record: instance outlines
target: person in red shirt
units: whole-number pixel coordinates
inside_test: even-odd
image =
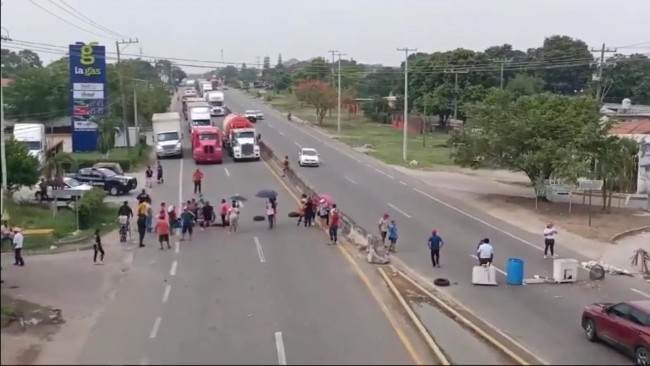
[[[169,222],[164,214],[161,214],[156,224],[155,230],[158,234],[158,237],[160,245],[160,249],[163,250],[163,242],[166,242],[168,249],[171,249],[169,235],[170,237],[170,227]]]
[[[227,216],[230,209],[230,206],[225,199],[222,199],[221,202],[220,210],[220,214],[222,226],[222,228],[226,228],[228,226],[227,223]]]
[[[202,193],[201,188],[202,180],[204,176],[202,172],[201,172],[199,168],[197,168],[193,174],[194,190],[194,194],[201,193]]]
[[[340,218],[340,215],[337,208],[336,204],[333,204],[330,212],[330,216],[329,223],[330,223],[329,230],[329,234],[332,244],[337,244],[338,237],[337,237]]]

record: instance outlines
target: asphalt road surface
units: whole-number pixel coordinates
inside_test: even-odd
[[[153,235],[147,236],[145,248],[138,249],[128,275],[99,319],[84,347],[80,362],[88,364],[413,364],[413,360],[383,312],[345,258],[332,246],[327,245],[325,235],[316,228],[296,227],[296,220],[287,217],[288,212],[295,210],[295,202],[261,162],[233,163],[228,157],[222,165],[202,165],[204,197],[215,205],[222,199],[238,193],[248,198],[242,209],[239,233],[231,234],[219,227],[196,232],[193,241],[182,242],[171,250],[159,250]],[[167,182],[153,188],[154,207],[162,201],[173,205],[192,196],[191,174],[195,166],[188,152],[184,160],[162,160]],[[268,188],[279,192],[279,216],[276,229],[269,230],[266,222],[253,222],[252,217],[264,213],[264,201],[253,196],[259,190]]]
[[[400,237],[397,248],[397,258],[426,279],[444,277],[457,284],[448,288],[447,292],[479,316],[519,341],[549,364],[629,364],[629,360],[611,349],[585,340],[580,325],[580,315],[585,304],[602,301],[619,301],[650,298],[650,286],[636,279],[610,277],[597,287],[577,284],[553,285],[505,286],[505,272],[508,258],[519,258],[525,261],[525,278],[531,278],[534,274],[552,276],[552,259],[543,259],[542,226],[538,237],[476,210],[413,178],[403,174],[332,139],[317,130],[288,120],[283,114],[237,90],[226,91],[226,105],[236,112],[241,113],[248,108],[262,110],[266,117],[256,125],[264,141],[279,155],[288,155],[293,166],[297,166],[297,153],[301,147],[317,148],[323,164],[317,168],[298,168],[299,173],[323,193],[330,194],[342,210],[367,229],[377,228],[379,217],[385,212],[397,221]],[[478,241],[489,236],[495,248],[495,266],[499,272],[500,287],[476,287],[471,284],[471,268],[476,264],[475,253]],[[434,227],[443,236],[446,245],[442,250],[442,268],[432,268],[425,242]],[[575,258],[581,261],[585,259],[570,249],[570,243],[563,243],[561,233],[556,250],[561,257]],[[580,269],[579,278],[586,279],[587,273]]]

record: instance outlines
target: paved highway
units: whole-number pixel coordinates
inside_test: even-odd
[[[287,217],[287,212],[295,210],[296,203],[261,162],[233,163],[228,158],[223,165],[203,165],[205,198],[214,203],[236,193],[250,197],[242,209],[240,233],[230,234],[219,227],[196,232],[194,240],[182,242],[171,250],[160,251],[152,236],[147,238],[146,247],[137,251],[130,272],[94,328],[79,362],[89,364],[342,364],[413,364],[414,360],[378,304],[350,265],[335,247],[326,245],[326,238],[320,230],[296,227],[295,220]],[[152,189],[155,206],[162,200],[174,204],[191,195],[191,173],[196,167],[187,153],[185,160],[163,160],[167,182]],[[279,191],[279,215],[277,228],[271,231],[265,222],[253,222],[252,216],[264,213],[264,201],[253,196],[263,187]]]
[[[332,139],[317,130],[287,121],[285,116],[266,105],[236,90],[226,91],[226,104],[235,112],[242,112],[247,109],[259,109],[265,113],[265,120],[257,122],[264,141],[279,154],[288,155],[295,167],[299,147],[312,147],[319,150],[323,164],[318,168],[299,168],[299,172],[322,192],[330,194],[337,202],[340,208],[361,225],[369,229],[376,228],[380,214],[387,212],[397,220],[400,234],[397,258],[426,279],[445,277],[458,284],[448,288],[448,293],[488,322],[493,324],[527,346],[542,359],[551,364],[613,364],[630,363],[627,359],[605,347],[587,342],[583,337],[580,326],[580,315],[585,304],[600,301],[615,301],[650,298],[650,289],[645,283],[632,279],[612,277],[596,288],[583,285],[532,285],[520,287],[505,286],[482,288],[471,285],[471,268],[477,262],[472,256],[480,239],[488,236],[495,245],[495,266],[500,269],[499,280],[503,285],[507,259],[513,257],[524,259],[527,279],[536,274],[552,275],[552,260],[543,258],[541,238],[495,219],[445,195],[443,191],[437,190],[399,172]],[[437,228],[447,243],[442,250],[442,269],[432,269],[425,244],[426,239],[433,228]],[[584,259],[569,249],[570,243],[562,243],[561,234],[558,253],[564,257]],[[586,273],[581,270],[580,277],[585,278]]]

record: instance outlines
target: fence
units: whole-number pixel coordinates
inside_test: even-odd
[[[340,217],[339,233],[346,238],[363,249],[367,249],[370,243],[375,247],[380,241],[379,237],[372,235],[365,229],[359,225],[351,218],[339,209]],[[285,174],[289,184],[298,191],[309,196],[319,196],[317,190],[306,182],[298,173],[290,167]],[[261,157],[270,164],[274,169],[281,170],[282,162],[264,142],[261,140],[259,144]]]

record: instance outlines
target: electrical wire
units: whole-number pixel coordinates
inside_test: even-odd
[[[39,4],[33,0],[27,0],[31,3],[45,12],[51,15],[67,24],[76,28],[84,32],[94,35],[98,37],[107,39],[111,39],[111,37],[107,37],[98,33],[85,29],[82,27],[67,20],[52,12],[48,9]]]
[[[97,28],[102,30],[108,33],[113,34],[121,38],[129,38],[120,33],[114,31],[102,25],[91,19],[83,13],[78,10],[74,7],[70,5],[64,0],[59,0],[62,4],[80,17],[84,19],[88,22],[92,24]]]
[[[58,4],[52,0],[46,0],[50,3],[61,10],[75,18],[101,31],[116,37],[126,38],[126,37],[105,27],[102,26],[95,22],[91,20],[86,16],[75,9],[68,4],[61,0],[62,3],[65,3],[66,7]],[[71,9],[71,10],[65,8],[67,7]]]

